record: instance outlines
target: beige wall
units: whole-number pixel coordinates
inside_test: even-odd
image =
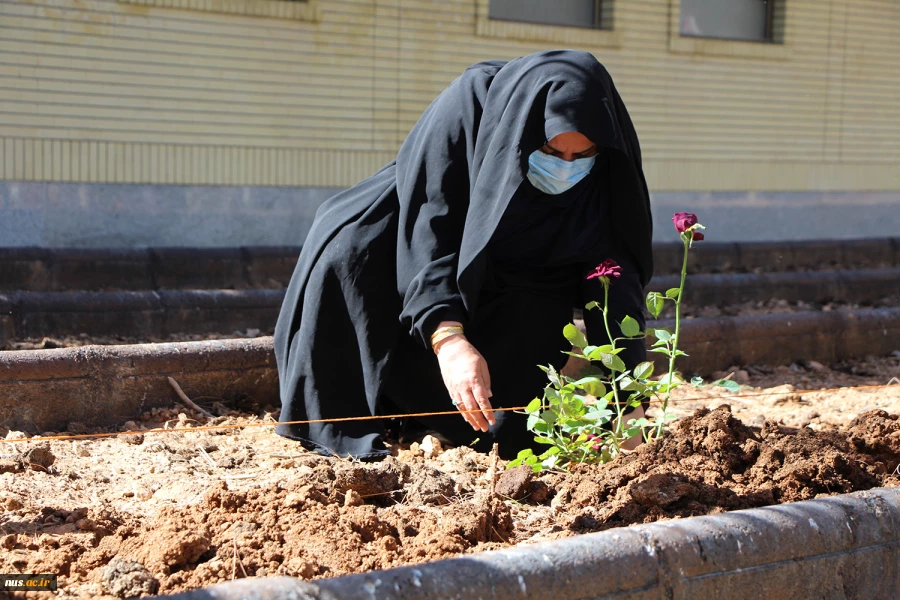
[[[655,190],[900,191],[900,3],[895,0],[786,0],[778,23],[783,45],[680,38],[677,33],[678,0],[615,0],[613,31],[561,29],[488,21],[486,0],[311,0],[304,2],[257,0],[8,0],[0,3],[0,180],[345,187],[365,177],[390,159],[424,107],[467,65],[484,59],[513,57],[542,49],[572,47],[591,51],[609,68],[632,114],[643,146],[648,184]]]

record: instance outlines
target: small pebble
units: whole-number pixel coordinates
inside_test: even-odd
[[[343,505],[346,507],[355,506],[359,506],[363,504],[363,499],[357,491],[351,489],[346,492]]]
[[[420,447],[426,459],[434,458],[443,452],[443,448],[441,442],[435,437],[430,435],[426,435],[421,442]]]
[[[37,446],[27,451],[23,456],[23,461],[34,470],[45,470],[55,462],[56,458],[54,454],[47,447]]]
[[[119,436],[122,441],[128,444],[137,445],[141,445],[144,441],[144,434],[125,434],[120,436]]]
[[[421,446],[418,442],[414,442],[410,445],[409,452],[415,456],[424,456],[424,452],[422,450]]]

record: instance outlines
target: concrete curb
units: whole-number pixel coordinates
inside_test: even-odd
[[[736,365],[783,365],[805,360],[826,363],[869,356],[884,356],[900,348],[900,308],[823,312],[803,312],[735,317],[707,318],[690,319],[682,322],[682,340],[678,345],[690,355],[679,358],[678,367],[684,373],[696,372],[704,375]],[[663,367],[663,354],[652,354],[659,370]],[[674,330],[674,323],[664,320],[663,325]]]
[[[883,488],[810,501],[616,529],[550,542],[460,557],[425,564],[309,582],[285,577],[236,581],[166,597],[175,600],[422,600],[457,598],[556,600],[649,599],[728,600],[792,598],[843,599],[888,599],[900,596],[900,489]]]
[[[842,240],[820,240],[765,242],[719,243],[705,241],[695,244],[689,257],[689,273],[756,272],[760,270],[770,272],[841,268],[850,269],[889,268],[900,267],[900,237]],[[680,274],[682,265],[682,243],[654,244],[654,271],[656,275]]]
[[[251,289],[247,290],[175,290],[96,292],[18,292],[0,293],[0,344],[7,340],[81,334],[163,338],[172,333],[198,334],[231,332],[252,328],[268,331],[273,330],[284,294],[282,289]],[[776,298],[792,301],[823,302],[833,301],[861,303],[888,300],[900,305],[900,269],[874,269],[857,271],[829,271],[758,274],[693,274],[685,292],[685,301],[695,306],[722,305]],[[679,284],[676,276],[665,276],[652,279],[649,289],[663,291]]]
[[[286,286],[294,269],[300,249],[299,245],[278,247],[95,249],[0,248],[0,290],[58,291],[73,290],[147,290],[168,288],[219,289],[278,288]],[[777,271],[841,268],[883,268],[900,267],[900,238],[878,238],[874,239],[727,243],[702,242],[696,245],[689,258],[690,273]],[[662,275],[681,273],[682,245],[678,243],[654,244],[655,274]]]
[[[265,331],[273,331],[284,295],[284,289],[255,289],[251,290],[177,290],[98,292],[13,292],[0,295],[0,344],[5,340],[60,336],[87,333],[94,336],[109,335],[150,338],[163,338],[172,333],[225,333],[253,328]]]
[[[65,430],[70,420],[88,425],[113,425],[152,407],[172,405],[175,397],[165,378],[173,375],[191,398],[212,397],[229,402],[250,396],[262,404],[278,405],[279,401],[271,336],[256,339],[113,346],[87,346],[79,348],[0,352],[0,426],[34,432]],[[739,364],[787,364],[801,360],[814,360],[825,363],[870,355],[886,355],[900,347],[900,308],[824,313],[806,313],[686,320],[682,327],[682,346],[691,354],[678,360],[681,372],[707,374]],[[661,354],[651,354],[660,370],[664,368]],[[671,327],[672,323],[662,321],[658,325]]]
[[[720,274],[690,274],[684,292],[683,301],[695,306],[717,306],[775,299],[782,299],[792,302],[837,302],[858,303],[877,302],[888,299],[900,305],[900,269],[896,268],[882,269],[841,270],[799,272]],[[679,285],[680,276],[658,276],[651,279],[647,291],[663,291]]]
[[[295,266],[300,246],[274,247],[201,248],[152,248],[144,249],[0,248],[0,290],[58,291],[73,290],[150,290],[171,288],[216,289],[279,288],[285,287]]]
[[[278,405],[277,380],[271,338],[114,346],[90,346],[62,349],[0,352],[0,426],[37,433],[49,430],[64,432],[71,421],[95,427],[119,424],[151,408],[175,404],[176,396],[166,377],[174,377],[191,399],[214,398],[227,404],[251,397],[261,405]]]

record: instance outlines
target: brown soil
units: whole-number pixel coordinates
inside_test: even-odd
[[[173,432],[132,434],[86,441],[48,441],[12,432],[6,438],[23,440],[0,446],[0,572],[47,572],[61,574],[62,597],[127,597],[187,589],[236,578],[284,574],[311,579],[365,571],[639,523],[713,513],[884,486],[900,486],[900,385],[874,389],[849,387],[836,392],[804,392],[810,386],[883,384],[900,375],[900,358],[892,357],[844,365],[846,372],[825,366],[733,371],[731,378],[748,379],[738,399],[722,388],[682,388],[673,399],[673,409],[684,415],[664,438],[606,466],[578,466],[570,473],[531,474],[522,468],[499,473],[495,497],[490,497],[490,458],[466,448],[395,447],[396,456],[376,465],[321,458],[272,433],[272,415],[229,414],[216,420],[236,428],[207,431],[182,431],[199,423],[175,410],[155,410],[122,428],[137,431],[166,424]]]

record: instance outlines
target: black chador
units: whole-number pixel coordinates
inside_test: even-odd
[[[641,322],[642,290],[652,274],[650,207],[637,138],[631,121],[607,71],[591,54],[553,50],[505,62],[493,61],[472,65],[431,104],[408,135],[395,160],[364,181],[326,201],[318,211],[290,283],[274,334],[282,404],[281,421],[328,419],[395,413],[419,413],[454,410],[429,340],[440,321],[461,321],[470,342],[482,353],[490,369],[493,407],[522,406],[539,394],[547,379],[537,364],[562,366],[568,345],[561,332],[575,308],[604,297],[600,282],[584,278],[600,261],[612,257],[623,266],[623,274],[610,288],[610,308],[615,321],[629,314]],[[588,176],[560,195],[543,194],[526,179],[529,155],[556,135],[579,131],[601,150]],[[277,432],[322,453],[376,460],[389,453],[380,439],[385,427],[380,419],[304,425],[279,425]],[[457,414],[419,419],[457,444],[486,450],[496,441],[505,457],[533,444],[522,415],[504,411],[487,433],[476,432]],[[588,338],[594,344],[608,343],[598,310],[585,313]],[[631,365],[645,358],[643,343],[635,343],[623,355]]]

